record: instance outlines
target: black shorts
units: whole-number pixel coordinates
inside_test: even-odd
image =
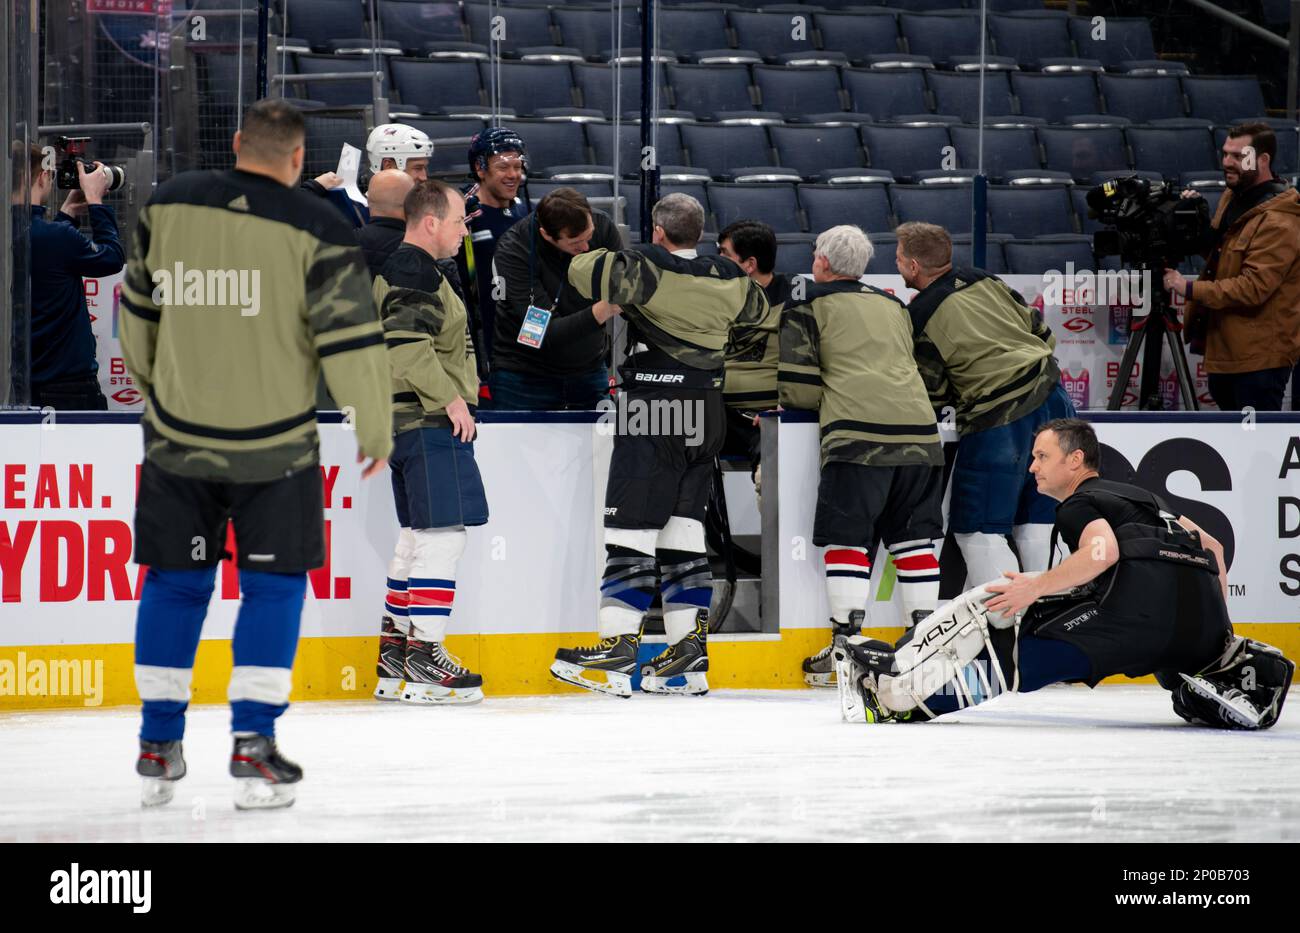
[[[171,570],[198,569],[215,565],[222,558],[228,519],[234,523],[238,568],[279,573],[302,573],[322,565],[325,559],[322,480],[319,467],[313,466],[284,478],[264,483],[234,483],[199,480],[168,473],[146,459],[141,470],[135,517],[135,561],[140,564]]]
[[[943,537],[942,511],[943,467],[920,465],[890,466],[870,466],[833,460],[822,467],[814,522],[813,543],[818,546],[835,545],[872,548],[879,540],[888,544]]]
[[[605,498],[605,527],[632,529],[661,529],[673,515],[703,521],[712,487],[714,461],[725,439],[725,413],[721,392],[717,391],[667,393],[629,393],[627,403],[669,401],[693,406],[698,430],[690,436],[680,432],[626,433],[621,430],[615,435]]]
[[[720,454],[724,457],[745,458],[751,463],[751,471],[760,461],[761,438],[760,428],[753,424],[754,412],[728,407],[726,411],[726,435],[724,444]]]

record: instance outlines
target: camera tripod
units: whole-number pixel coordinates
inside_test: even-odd
[[[1176,319],[1160,274],[1148,263],[1142,263],[1141,270],[1154,287],[1150,289],[1151,307],[1149,314],[1132,329],[1107,407],[1111,412],[1120,410],[1139,351],[1143,351],[1138,403],[1139,410],[1164,410],[1158,384],[1163,336],[1170,350],[1184,410],[1200,410],[1194,391],[1180,325]]]

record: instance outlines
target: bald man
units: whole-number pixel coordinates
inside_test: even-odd
[[[385,169],[375,174],[370,181],[367,192],[370,220],[365,226],[357,230],[358,241],[363,251],[372,277],[377,277],[389,257],[401,243],[405,233],[406,224],[402,204],[416,182],[407,173],[396,169]]]

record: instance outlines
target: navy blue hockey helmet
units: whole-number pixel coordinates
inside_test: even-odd
[[[488,159],[492,156],[504,152],[517,152],[522,158],[526,172],[528,167],[526,143],[518,133],[508,128],[499,126],[489,128],[479,132],[472,138],[468,153],[469,168],[471,177],[477,179],[478,170],[486,171]]]

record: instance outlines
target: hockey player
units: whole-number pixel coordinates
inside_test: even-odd
[[[943,454],[938,427],[912,352],[911,325],[906,306],[894,296],[859,281],[869,262],[874,248],[859,227],[836,226],[820,234],[814,247],[813,283],[801,283],[787,304],[781,322],[778,385],[782,407],[819,410],[822,461],[812,543],[823,548],[832,638],[859,634],[864,623],[870,585],[872,548],[882,539],[894,558],[907,625],[918,622],[938,605],[939,569],[932,541],[942,535],[941,507]],[[835,673],[830,644],[803,663],[805,681],[813,686],[833,686]]]
[[[1042,574],[1006,573],[1007,579],[974,588],[941,608],[894,647],[858,637],[836,642],[843,715],[850,721],[882,722],[926,720],[1009,691],[1029,692],[1057,682],[1082,682],[1091,687],[1112,674],[1136,677],[1152,674],[1171,692],[1174,711],[1188,722],[1219,728],[1263,730],[1277,721],[1296,666],[1272,646],[1233,634],[1226,607],[1227,580],[1223,546],[1189,519],[1172,514],[1162,499],[1136,486],[1100,479],[1098,442],[1091,425],[1076,419],[1059,419],[1043,424],[1034,439],[1031,470],[1040,491],[1058,501],[1051,551],[1058,535],[1073,552],[1059,564]]]
[[[466,527],[485,524],[489,514],[482,482],[473,453],[477,377],[465,306],[439,271],[436,260],[453,257],[465,232],[464,198],[447,184],[432,179],[418,184],[405,199],[406,234],[402,245],[391,255],[375,285],[392,372],[394,449],[391,461],[393,492],[401,532],[388,573],[388,592],[382,624],[375,698],[421,704],[462,704],[482,700],[482,677],[465,669],[443,644],[455,598],[457,564],[466,544]]]
[[[669,194],[653,206],[653,243],[644,252],[597,250],[573,256],[567,279],[586,298],[621,306],[639,343],[620,371],[624,390],[619,402],[628,412],[685,411],[688,405],[702,420],[694,432],[684,431],[685,417],[673,430],[620,432],[615,436],[605,500],[605,567],[597,646],[558,650],[550,672],[560,680],[606,694],[630,697],[643,618],[653,599],[657,563],[668,647],[643,667],[641,687],[647,692],[701,694],[707,691],[707,619],[712,590],[702,522],[712,482],[713,462],[726,432],[722,396],[724,351],[743,348],[769,310],[762,289],[733,262],[723,257],[700,257],[696,249],[705,221],[700,203],[686,194]]]
[[[308,570],[324,563],[323,495],[313,401],[320,371],[334,396],[356,414],[352,421],[360,454],[376,458],[362,476],[381,470],[392,447],[388,365],[363,258],[345,221],[318,199],[295,188],[304,158],[304,120],[286,101],[262,100],[249,107],[234,138],[235,170],[184,173],[161,185],[142,210],[123,286],[121,334],[125,363],[147,400],[142,422],[145,449],[135,515],[135,560],[149,569],[136,621],[135,676],[144,711],[137,771],[145,778],[144,805],[167,803],[186,768],[181,748],[193,663],[230,520],[234,524],[242,601],[235,625],[230,693],[234,747],[230,765],[240,809],[289,805],[303,770],[276,750],[275,721],[287,708]],[[254,306],[231,306],[224,287],[195,306],[190,284],[233,272],[249,277]],[[184,269],[184,282],[170,279]]]
[[[1054,354],[1055,340],[1039,311],[1026,307],[1021,297],[996,277],[973,268],[953,268],[951,238],[941,226],[910,222],[897,227],[897,266],[908,286],[919,290],[910,303],[916,359],[935,407],[954,410],[959,442],[953,469],[948,521],[967,566],[967,587],[997,577],[1005,567],[1017,566],[1005,536],[1014,534],[1022,569],[1044,569],[1047,561],[1047,539],[1053,512],[1052,501],[1036,492],[1026,473],[1034,428],[1050,419],[1075,414],[1061,381]]]
[[[426,180],[428,163],[433,153],[433,144],[426,133],[408,125],[395,123],[377,126],[368,136],[366,146],[369,167],[372,175],[389,168],[405,172],[417,183]]]

